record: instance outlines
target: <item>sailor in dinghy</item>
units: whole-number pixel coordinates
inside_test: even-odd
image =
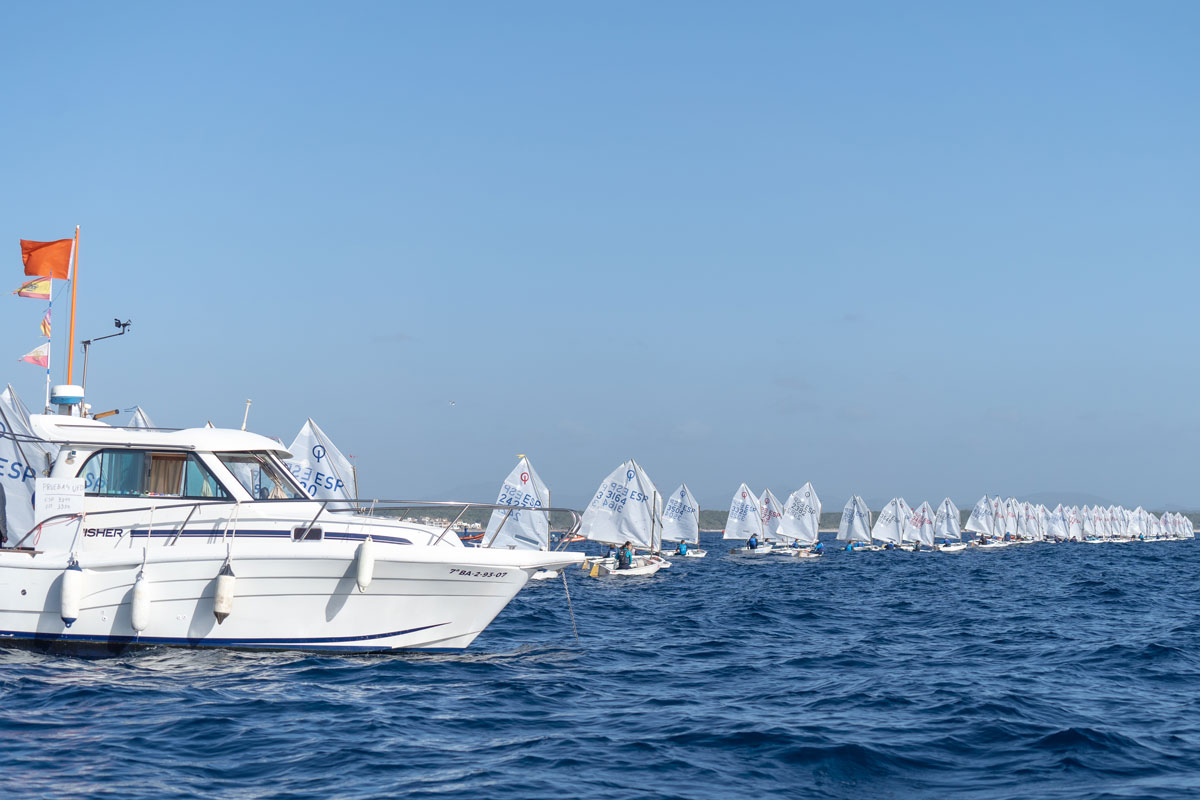
[[[960,552],[966,549],[967,545],[961,541],[960,521],[961,517],[960,511],[948,496],[939,507],[934,522],[934,529],[935,537],[941,540],[940,544],[936,545],[934,549],[940,552]]]
[[[871,539],[877,543],[882,543],[882,549],[891,550],[897,549],[901,546],[904,527],[910,515],[906,515],[904,510],[907,506],[901,498],[894,498],[886,504],[877,517],[871,529]]]
[[[759,556],[771,553],[771,545],[765,541],[765,533],[763,525],[763,510],[759,500],[744,482],[742,483],[732,498],[722,538],[728,540],[741,540],[746,542],[745,546],[731,548],[730,555]]]
[[[916,509],[911,514],[905,524],[901,537],[902,544],[912,543],[914,552],[919,552],[922,544],[932,549],[935,543],[934,536],[934,513],[926,500]]]
[[[661,542],[678,542],[676,554],[688,558],[703,558],[707,555],[706,551],[698,548],[699,538],[699,513],[698,504],[685,483],[681,484],[663,508],[661,527]]]
[[[792,493],[786,501],[779,529],[779,535],[791,541],[794,546],[785,552],[801,558],[813,558],[822,555],[818,536],[821,511],[821,502],[811,483],[807,482],[802,488]]]
[[[583,515],[580,532],[587,539],[607,544],[630,543],[634,552],[627,568],[608,559],[590,559],[583,564],[592,577],[618,576],[629,577],[653,575],[661,569],[670,567],[670,562],[658,555],[661,548],[660,497],[653,483],[639,464],[631,458],[619,466],[603,481]],[[646,555],[636,554],[637,549],[647,551]]]
[[[845,549],[849,551],[870,550],[878,550],[882,548],[871,543],[871,514],[864,500],[859,495],[852,495],[844,507],[839,525],[837,540],[847,543]]]

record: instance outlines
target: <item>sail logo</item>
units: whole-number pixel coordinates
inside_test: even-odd
[[[0,456],[0,477],[13,480],[27,481],[37,476],[36,470],[29,466],[18,461],[8,459]]]
[[[522,484],[528,483],[529,479],[529,474],[526,472],[521,472],[520,479]]]
[[[324,446],[317,444],[312,449],[312,453],[315,459],[319,462],[326,456],[326,450]]]

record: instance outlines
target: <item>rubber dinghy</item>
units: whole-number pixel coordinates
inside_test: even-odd
[[[770,554],[772,547],[765,540],[761,504],[759,500],[746,484],[742,483],[733,496],[722,538],[726,540],[734,540],[749,541],[753,536],[758,544],[753,549],[747,545],[730,549],[730,554],[755,557]]]
[[[653,575],[671,563],[654,553],[661,549],[660,496],[649,475],[631,458],[619,466],[603,481],[582,517],[580,532],[586,539],[620,547],[628,540],[634,551],[628,567],[621,568],[619,559],[603,558],[584,561],[584,567],[592,577],[629,577]],[[645,550],[648,554],[636,554],[638,549]]]

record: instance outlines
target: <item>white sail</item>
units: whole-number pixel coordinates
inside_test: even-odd
[[[779,532],[781,536],[793,540],[802,545],[817,544],[822,505],[813,487],[809,481],[800,489],[790,494],[784,506],[784,510]]]
[[[5,492],[5,525],[0,526],[6,531],[9,547],[14,545],[34,526],[34,508],[33,501],[37,477],[46,476],[58,453],[58,447],[37,437],[32,430],[28,411],[12,387],[8,386],[0,395],[0,491]],[[95,487],[86,487],[91,492]]]
[[[1096,529],[1094,516],[1091,508],[1085,505],[1081,510],[1081,532],[1085,538],[1098,538]]]
[[[350,500],[356,496],[355,479],[352,465],[317,424],[309,417],[289,448],[292,458],[284,463],[311,498],[321,500]],[[351,506],[330,506],[329,510],[349,510]]]
[[[137,428],[155,428],[157,427],[140,406],[136,406],[126,427]]]
[[[841,541],[870,543],[871,539],[870,529],[871,525],[870,513],[861,497],[853,495],[848,501],[843,510],[838,532],[837,539]]]
[[[985,494],[975,505],[963,530],[987,537],[994,536],[994,513],[991,499]]]
[[[936,513],[934,524],[934,532],[936,537],[946,540],[961,540],[961,534],[960,522],[961,518],[960,511],[949,497],[943,500]]]
[[[681,542],[692,544],[699,544],[698,529],[699,515],[698,504],[685,483],[681,485],[665,503],[662,514],[662,541]]]
[[[934,513],[927,500],[915,509],[905,524],[901,537],[901,542],[912,542],[926,545],[932,547],[934,543]]]
[[[628,540],[634,547],[647,550],[658,550],[660,545],[658,522],[660,514],[661,498],[649,477],[635,461],[631,459],[619,465],[602,483],[583,515],[580,532],[586,539],[619,545]]]
[[[505,549],[549,550],[549,514],[545,512],[511,510],[493,510],[481,542],[483,546]],[[550,506],[550,491],[537,474],[528,458],[522,455],[502,484],[496,504],[521,508],[544,508]]]
[[[748,540],[753,533],[761,539],[765,539],[762,521],[762,508],[758,499],[745,483],[742,483],[733,496],[722,539],[733,539]]]
[[[1073,506],[1065,509],[1069,537],[1077,539],[1081,537],[1082,531],[1082,519],[1078,508]]]
[[[1021,506],[1021,513],[1023,517],[1025,537],[1032,541],[1040,541],[1044,538],[1040,524],[1037,509],[1034,505],[1026,501]]]
[[[903,530],[906,522],[904,513],[897,498],[892,498],[880,512],[871,529],[870,536],[874,541],[897,545],[901,543]]]
[[[783,511],[782,505],[768,487],[759,498],[760,510],[763,526],[763,535],[766,541],[773,542],[779,542],[782,538],[779,534]]]
[[[1018,535],[1017,526],[1019,514],[1019,506],[1015,498],[1010,497],[1005,501],[1004,508],[1004,533],[1010,537]]]
[[[1051,512],[1042,504],[1038,504],[1036,508],[1036,512],[1038,516],[1038,524],[1039,530],[1042,540],[1044,540],[1052,537],[1050,520]]]
[[[1069,538],[1069,526],[1065,510],[1060,503],[1049,515],[1047,521],[1047,535],[1054,538],[1063,539]]]

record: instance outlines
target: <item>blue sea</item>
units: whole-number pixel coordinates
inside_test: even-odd
[[[596,580],[574,570],[567,577],[580,639],[576,642],[561,580],[530,584],[469,650],[460,653],[341,657],[159,649],[100,660],[0,650],[0,797],[79,798],[767,798],[1163,798],[1200,796],[1200,548],[1194,541],[1103,545],[1035,545],[955,554],[839,551],[814,560],[741,559],[728,555],[726,544],[707,536],[708,559],[682,559],[652,578]]]

